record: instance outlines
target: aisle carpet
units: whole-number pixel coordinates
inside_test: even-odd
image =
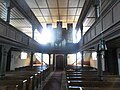
[[[63,72],[61,71],[55,71],[51,77],[43,88],[43,90],[61,90],[61,87],[62,75]]]

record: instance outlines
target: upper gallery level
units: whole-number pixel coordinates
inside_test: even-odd
[[[0,24],[1,29],[0,34],[1,36],[1,45],[10,43],[9,44],[14,47],[19,48],[29,49],[40,52],[53,53],[57,52],[58,53],[71,53],[83,50],[89,48],[97,47],[96,46],[99,42],[102,36],[106,41],[116,37],[119,36],[117,32],[119,31],[114,28],[118,27],[119,17],[119,0],[64,0],[63,2],[58,0],[1,0],[0,3],[0,19],[1,17]],[[51,39],[51,42],[47,42],[47,43],[48,44],[44,45],[37,43],[40,41],[46,42],[49,39]],[[115,33],[113,36],[113,32]]]

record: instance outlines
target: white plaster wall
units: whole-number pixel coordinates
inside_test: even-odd
[[[15,70],[15,68],[26,66],[30,65],[30,53],[28,53],[27,58],[28,59],[22,59],[21,61],[21,57],[19,56],[21,56],[21,52],[13,51],[11,53],[11,61],[10,70]]]
[[[90,62],[90,66],[97,68],[97,54],[95,59],[94,57],[96,56],[92,57],[91,56]]]
[[[69,65],[73,64],[76,60],[76,54],[68,54],[67,59],[67,64]]]
[[[43,61],[45,62],[44,64],[45,66],[45,63],[49,65],[49,55],[47,54],[43,54]]]

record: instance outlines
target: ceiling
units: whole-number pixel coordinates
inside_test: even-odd
[[[37,18],[42,25],[44,27],[45,27],[47,23],[52,23],[52,27],[55,28],[56,26],[56,22],[58,21],[62,21],[63,23],[63,28],[66,28],[67,27],[67,23],[74,23],[74,27],[75,26],[81,13],[85,0],[25,0]],[[17,28],[23,32],[30,36],[32,36],[32,26],[28,20],[14,7],[11,9],[11,11],[10,24]],[[95,21],[94,18],[94,11],[93,7],[92,7],[89,14],[88,14],[86,19],[85,20],[83,24],[84,27],[90,27],[93,22]],[[4,21],[6,18],[6,8],[5,3],[2,3],[1,1],[0,6],[0,16]]]
[[[67,27],[67,23],[77,23],[79,16],[81,13],[82,8],[84,4],[85,0],[25,0],[31,9],[38,19],[42,25],[45,25],[47,23],[52,23],[53,27],[56,27],[56,22],[58,21],[62,21],[63,23],[63,27]]]

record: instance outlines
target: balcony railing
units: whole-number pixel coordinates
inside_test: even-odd
[[[90,28],[84,35],[83,38],[82,37],[79,43],[79,48],[82,49],[83,49],[84,46],[90,43],[92,43],[90,44],[97,42],[98,44],[98,41],[102,38],[106,39],[107,40],[109,39],[106,37],[114,32],[115,32],[119,29],[115,29],[119,27],[119,24],[117,23],[120,23],[120,8],[119,10],[120,5],[120,1],[118,0],[117,1],[114,5],[113,5],[105,12],[99,17],[97,21],[95,21],[95,22]],[[113,36],[113,38],[117,37],[117,35],[115,36]],[[112,37],[111,38],[112,40]]]

